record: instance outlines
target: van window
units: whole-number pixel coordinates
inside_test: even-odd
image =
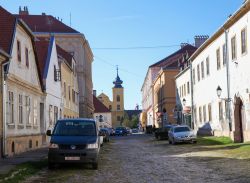
[[[62,136],[95,136],[97,135],[96,132],[95,122],[87,121],[72,121],[68,120],[70,121],[58,121],[57,125],[55,127],[53,135]]]

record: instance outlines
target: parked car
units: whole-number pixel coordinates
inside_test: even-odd
[[[181,142],[188,142],[195,143],[197,142],[197,138],[195,132],[188,127],[190,126],[184,125],[180,125],[178,126],[172,126],[171,129],[170,129],[168,134],[169,138],[169,144],[175,144]]]
[[[123,136],[127,135],[127,129],[124,127],[117,127],[115,131],[115,135],[119,136]]]
[[[95,120],[93,119],[77,118],[79,119],[64,119],[58,120],[56,124],[52,133],[49,129],[46,134],[51,137],[50,142],[48,154],[48,167],[53,169],[54,164],[63,163],[88,163],[92,164],[93,168],[96,169],[98,168],[98,159],[100,147],[100,135]]]
[[[109,142],[110,140],[110,136],[109,132],[107,128],[101,128],[100,130],[100,134],[101,133],[103,137],[103,141],[105,142]]]
[[[171,128],[173,125],[165,125],[164,127],[155,129],[155,133],[154,131],[155,135],[155,138],[159,140],[166,139],[168,139],[168,133]]]
[[[131,128],[127,127],[126,126],[127,134],[132,134],[132,132]]]
[[[139,129],[137,128],[133,128],[132,130],[132,134],[139,133]]]

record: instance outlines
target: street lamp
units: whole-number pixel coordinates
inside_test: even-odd
[[[181,101],[183,102],[183,106],[187,105],[186,104],[186,99],[185,98]]]
[[[217,90],[216,88],[218,98],[220,98],[222,91],[221,87],[219,86],[218,85]]]

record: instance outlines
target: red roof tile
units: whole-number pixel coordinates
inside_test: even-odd
[[[14,15],[17,16],[19,18],[21,18],[30,28],[33,32],[46,32],[63,33],[80,33],[62,22],[50,15]]]
[[[2,48],[6,53],[10,54],[12,42],[14,31],[16,19],[15,16],[14,16],[3,8],[3,7],[0,6],[0,48]]]
[[[43,78],[44,78],[44,74],[46,62],[48,54],[49,44],[50,44],[50,40],[46,39],[44,39],[38,38],[35,42],[35,47],[37,55],[38,65],[40,71]]]
[[[175,62],[178,63],[178,60],[182,58],[183,54],[186,54],[188,51],[188,55],[190,56],[195,52],[197,48],[191,45],[187,44],[187,45],[180,49],[174,53],[165,58],[154,64],[148,67],[162,67],[175,66],[173,65],[178,66],[178,64],[174,64]]]
[[[93,111],[96,113],[106,113],[111,111],[100,101],[93,95],[93,102],[95,110]]]
[[[57,53],[59,55],[66,60],[70,67],[71,69],[72,65],[72,60],[73,56],[69,53],[60,47],[61,46],[56,45]]]

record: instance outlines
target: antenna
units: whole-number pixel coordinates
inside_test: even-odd
[[[71,26],[71,11],[70,13],[70,28]]]

